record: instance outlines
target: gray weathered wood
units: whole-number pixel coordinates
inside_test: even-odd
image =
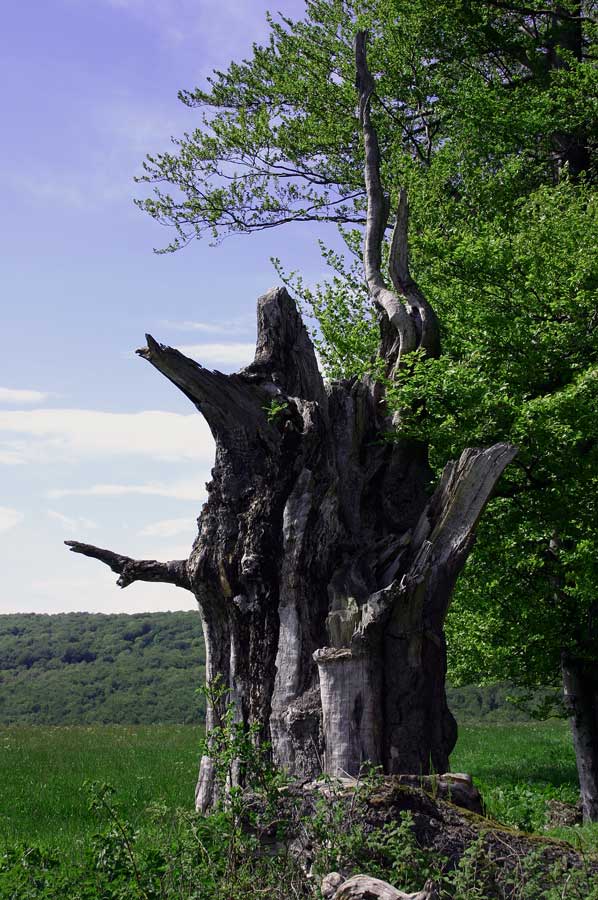
[[[190,590],[190,583],[187,571],[187,560],[160,562],[153,560],[135,560],[129,557],[118,554],[112,551],[75,541],[64,541],[71,551],[80,554],[99,560],[109,566],[113,572],[118,573],[117,586],[124,588],[136,581],[171,583],[179,587]]]
[[[357,875],[343,881],[339,873],[331,873],[322,880],[322,894],[325,900],[438,900],[439,896],[433,882],[427,882],[423,890],[415,893],[406,893],[395,888],[388,883],[379,879],[364,875]]]
[[[408,223],[408,202],[405,190],[400,187],[394,228],[389,251],[389,274],[395,291],[388,288],[381,271],[381,249],[389,215],[390,201],[384,193],[380,176],[380,150],[376,131],[371,120],[370,107],[375,84],[368,67],[366,49],[367,34],[363,31],[356,34],[355,42],[356,80],[359,103],[359,117],[364,139],[365,163],[364,174],[368,203],[363,257],[366,281],[370,295],[375,304],[383,310],[398,335],[399,343],[396,366],[404,354],[421,347],[430,355],[437,356],[439,352],[439,328],[436,314],[409,272],[407,227]]]

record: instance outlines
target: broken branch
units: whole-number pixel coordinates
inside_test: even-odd
[[[159,343],[150,335],[146,335],[147,346],[135,352],[149,362],[184,393],[204,416],[215,436],[220,435],[228,429],[241,425],[256,427],[258,423],[265,426],[266,421],[258,393],[238,375],[226,375],[217,371],[208,370],[176,349]]]
[[[187,570],[187,560],[179,560],[160,562],[153,560],[136,560],[116,553],[112,551],[76,541],[64,541],[71,551],[99,560],[120,576],[116,582],[119,587],[124,588],[136,581],[156,582],[169,583],[187,590],[192,590]]]

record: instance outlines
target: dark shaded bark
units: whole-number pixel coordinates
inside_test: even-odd
[[[564,652],[562,659],[562,673],[565,702],[569,713],[578,770],[584,822],[598,822],[598,671],[595,662],[577,659]]]
[[[258,724],[260,739],[271,741],[275,762],[300,779],[322,773],[356,775],[364,761],[382,766],[386,773],[446,772],[457,731],[445,698],[446,651],[443,624],[456,579],[472,546],[476,523],[504,467],[516,453],[509,445],[465,450],[458,462],[448,464],[435,491],[425,445],[402,438],[388,439],[395,418],[385,406],[384,387],[368,378],[324,384],[304,322],[286,289],[273,289],[259,299],[255,362],[235,375],[212,372],[150,337],[138,353],[177,386],[205,416],[216,440],[216,460],[199,524],[199,533],[186,563],[140,563],[97,548],[71,543],[72,549],[105,562],[121,575],[121,586],[163,571],[164,580],[187,586],[197,598],[204,628],[207,680],[222,679],[239,722]],[[360,111],[364,134],[368,215],[363,259],[371,298],[380,311],[381,353],[388,374],[402,373],[404,355],[419,348],[430,354],[439,353],[438,326],[434,312],[409,274],[407,248],[407,200],[401,190],[390,256],[390,289],[380,272],[381,246],[388,207],[380,182],[378,142],[368,112],[374,83],[368,73],[363,33],[355,41]],[[216,787],[211,759],[202,758],[196,800],[203,810],[214,801]],[[207,728],[214,725],[214,710],[207,709]]]

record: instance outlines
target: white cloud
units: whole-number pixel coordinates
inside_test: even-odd
[[[71,517],[54,510],[47,510],[47,516],[64,528],[74,532],[83,529],[87,530],[97,528],[97,524],[88,518],[82,517]]]
[[[179,350],[186,355],[196,359],[203,364],[215,364],[245,366],[252,362],[255,354],[255,343],[212,343],[177,346]]]
[[[141,484],[97,484],[82,488],[61,488],[48,491],[47,496],[52,499],[57,499],[69,496],[88,496],[103,497],[133,495],[157,496],[181,500],[198,501],[204,501],[206,497],[205,485],[206,477],[167,483],[161,483],[157,482]]]
[[[4,532],[11,529],[21,522],[24,518],[24,514],[14,508],[4,507],[0,507],[0,532]]]
[[[183,518],[169,519],[157,521],[148,525],[141,530],[140,535],[152,537],[168,538],[183,534],[193,535],[197,528],[193,516],[188,516]]]
[[[137,215],[132,206],[131,197],[144,194],[143,186],[134,186],[133,176],[142,174],[141,164],[146,154],[168,147],[172,134],[179,134],[189,129],[192,113],[180,103],[166,103],[154,100],[141,102],[139,98],[125,92],[108,100],[100,99],[90,107],[77,110],[82,127],[76,138],[85,147],[69,165],[48,165],[40,160],[26,171],[16,168],[0,171],[0,182],[19,192],[20,198],[25,197],[37,204],[81,211],[98,210],[117,205],[133,217]]]
[[[26,445],[22,442],[0,440],[0,465],[19,465],[27,462],[27,450]]]
[[[21,197],[26,196],[38,204],[77,210],[85,210],[96,209],[117,202],[130,201],[131,189],[131,179],[113,171],[105,160],[88,167],[87,171],[79,171],[59,172],[39,166],[30,173],[9,171],[0,176],[0,180],[14,189],[18,190]]]
[[[0,387],[0,403],[19,404],[34,404],[43,402],[48,397],[47,393],[35,390],[15,389]]]
[[[0,411],[0,441],[0,463],[13,464],[32,462],[45,463],[124,455],[168,461],[192,461],[207,463],[214,459],[214,443],[207,424],[201,415],[195,414],[185,415],[160,411],[147,411],[136,413],[114,413],[80,409],[41,409],[29,411]]]
[[[163,320],[160,324],[164,327],[175,330],[186,331],[197,331],[209,334],[235,334],[251,332],[255,332],[255,314],[251,313],[237,318],[222,322],[203,322],[188,320],[178,322],[169,320]]]
[[[197,528],[194,529],[196,530],[191,532],[188,543],[175,545],[161,545],[156,553],[159,559],[163,561],[188,559],[192,546],[193,541],[196,536]],[[142,554],[145,556],[148,554]]]

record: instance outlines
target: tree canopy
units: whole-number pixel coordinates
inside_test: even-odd
[[[355,110],[353,39],[358,28],[369,29],[369,64],[377,79],[376,127],[382,150],[382,182],[398,190],[424,169],[429,184],[467,191],[467,199],[500,201],[493,192],[507,173],[520,189],[536,186],[565,164],[574,175],[587,168],[590,125],[595,111],[595,72],[591,46],[595,35],[594,2],[504,3],[482,0],[431,3],[426,0],[309,0],[304,21],[270,18],[271,34],[268,45],[253,47],[253,57],[214,74],[207,89],[181,90],[179,99],[202,112],[198,129],[174,141],[174,150],[147,158],[145,180],[155,185],[155,197],[138,203],[157,220],[176,229],[172,250],[194,238],[260,230],[293,221],[330,221],[345,225],[364,222],[363,150]],[[506,203],[513,192],[500,189]]]

